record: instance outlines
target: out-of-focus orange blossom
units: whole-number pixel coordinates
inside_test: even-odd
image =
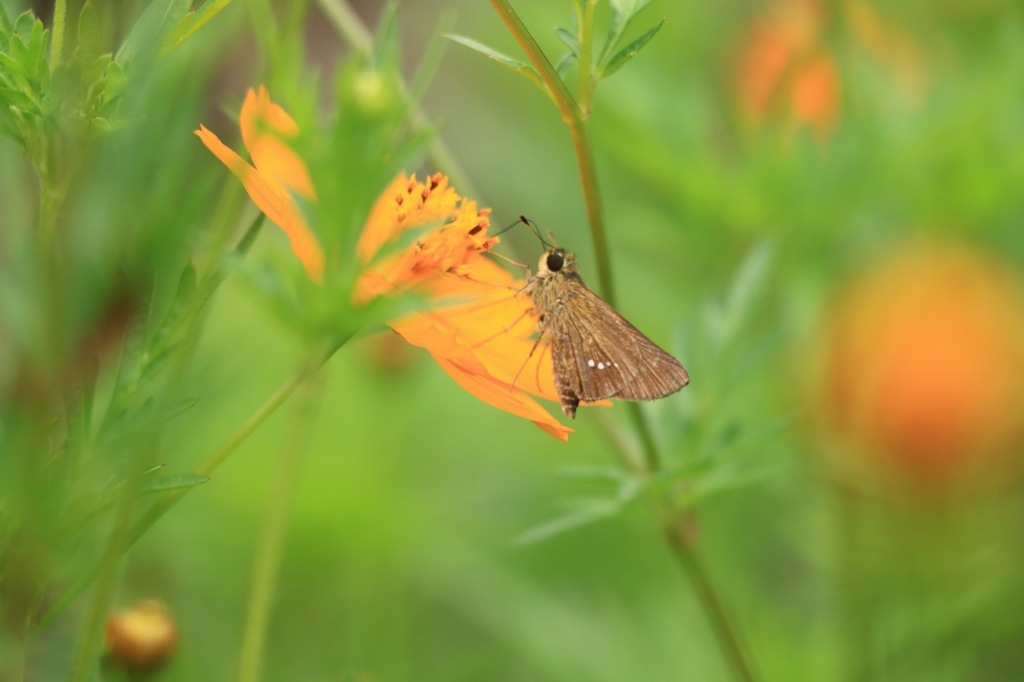
[[[734,88],[741,110],[755,125],[759,125],[776,112],[785,118],[791,127],[807,126],[821,137],[831,133],[838,120],[841,90],[839,74],[833,56],[824,43],[822,35],[825,23],[824,9],[817,0],[775,0],[749,27],[741,43],[734,69]]]
[[[917,99],[924,87],[923,70],[914,43],[898,31],[887,27],[870,5],[859,0],[851,0],[835,7],[826,5],[819,0],[773,0],[751,23],[743,35],[733,65],[733,90],[742,113],[754,127],[760,127],[769,119],[780,119],[789,131],[807,127],[820,139],[825,139],[833,132],[839,121],[842,107],[843,81],[832,44],[841,29],[853,38],[852,44],[865,50],[893,82],[901,93]]]
[[[820,404],[828,428],[844,446],[843,452],[867,455],[867,465],[901,472],[909,479],[928,484],[950,482],[962,473],[966,478],[1004,462],[1004,456],[1022,444],[1024,405],[1024,305],[1017,273],[994,257],[964,246],[917,246],[886,259],[852,282],[834,303],[823,338]]]
[[[413,292],[428,299],[430,308],[388,323],[406,341],[427,350],[444,371],[472,395],[498,408],[527,419],[564,442],[572,431],[558,422],[530,396],[538,396],[557,402],[550,357],[544,344],[535,347],[536,320],[527,297],[518,295],[525,285],[484,256],[499,240],[488,235],[490,209],[478,209],[476,203],[459,196],[446,177],[437,173],[421,181],[401,173],[380,194],[363,229],[355,254],[363,268],[351,298],[359,306],[379,296]],[[293,250],[315,282],[323,282],[324,253],[291,194],[313,201],[317,197],[306,165],[286,144],[299,133],[297,125],[285,111],[271,101],[263,85],[257,94],[250,90],[242,107],[242,137],[255,165],[250,166],[203,126],[196,132],[204,143],[241,181],[256,204],[289,235]],[[410,236],[411,246],[394,249],[395,242]]]
[[[134,675],[142,675],[153,671],[164,665],[173,652],[178,642],[178,632],[176,624],[163,603],[157,600],[147,599],[138,602],[130,607],[109,614],[105,631],[105,644],[108,661]]]

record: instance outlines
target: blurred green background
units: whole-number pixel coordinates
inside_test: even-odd
[[[1014,680],[1024,678],[1023,490],[1008,463],[997,486],[938,493],[911,473],[879,487],[838,473],[831,459],[846,456],[819,419],[815,346],[844,287],[892,250],[923,241],[952,242],[1019,275],[1024,256],[1024,15],[1014,1],[682,3],[654,0],[628,29],[628,41],[665,16],[664,27],[636,58],[597,88],[590,125],[621,313],[688,366],[693,383],[677,395],[643,407],[667,467],[696,528],[698,551],[759,680]],[[623,407],[581,409],[568,445],[462,392],[426,355],[377,325],[352,340],[204,483],[161,518],[119,564],[109,601],[117,608],[147,597],[164,601],[180,632],[177,651],[155,680],[222,680],[237,675],[250,581],[267,510],[282,488],[282,458],[298,466],[263,653],[265,680],[643,680],[736,680],[691,582],[666,543],[650,497],[625,495],[631,480],[612,443],[638,444]],[[245,88],[267,81],[273,97],[303,122],[338,106],[337,66],[351,51],[318,2],[274,4],[272,30],[265,3],[236,0],[178,50],[133,72],[124,102],[127,125],[86,145],[57,228],[57,268],[35,267],[37,187],[29,156],[9,135],[0,139],[0,366],[5,632],[2,679],[63,680],[72,668],[93,593],[88,590],[25,645],[20,593],[33,584],[42,609],[93,566],[113,526],[106,516],[73,531],[64,523],[72,492],[106,490],[134,462],[187,475],[303,363],[311,340],[267,295],[266,272],[289,258],[285,237],[266,225],[246,263],[231,266],[164,382],[133,406],[191,404],[171,420],[141,416],[69,469],[53,444],[75,429],[61,423],[62,401],[44,388],[92,329],[169,305],[186,261],[200,268],[237,239],[256,211],[191,132],[202,122],[240,151],[234,119]],[[438,45],[444,49],[420,105],[461,172],[452,183],[505,226],[524,213],[578,255],[582,277],[596,289],[593,254],[571,139],[556,109],[532,84],[438,33],[463,34],[523,60],[518,46],[487,2],[397,2],[401,71],[409,78]],[[552,29],[571,26],[571,2],[517,2],[520,16],[553,60],[566,51]],[[100,40],[115,50],[146,4],[126,1],[99,7]],[[522,534],[594,503],[611,510],[589,522],[524,543]],[[532,265],[539,247],[524,229],[505,234],[499,251]],[[116,336],[100,365],[97,404],[111,391],[120,350]],[[365,1],[352,6],[367,26],[377,27],[384,5]],[[412,173],[451,172],[428,155]],[[51,26],[49,2],[33,8]],[[596,22],[604,27],[611,10],[601,3]],[[5,0],[8,17],[27,8]]]

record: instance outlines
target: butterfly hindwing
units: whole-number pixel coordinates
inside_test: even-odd
[[[612,397],[634,400],[650,400],[666,396],[680,389],[688,383],[688,375],[680,363],[651,341],[605,302],[579,282],[568,281],[566,295],[572,303],[561,308],[549,323],[549,331],[559,334],[561,343],[552,343],[558,350],[553,356],[556,374],[568,376],[567,386],[583,401],[591,401]]]

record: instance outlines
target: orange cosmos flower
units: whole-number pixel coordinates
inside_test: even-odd
[[[288,145],[287,140],[294,139],[300,133],[297,124],[282,108],[271,100],[265,86],[261,85],[258,92],[248,89],[240,114],[240,124],[243,142],[253,162],[249,164],[203,125],[195,132],[210,151],[237,176],[254,202],[267,217],[285,232],[291,243],[292,249],[314,282],[323,283],[324,255],[322,247],[306,221],[294,196],[315,202],[316,194],[306,166]]]
[[[499,239],[487,236],[489,211],[459,196],[442,174],[435,174],[423,182],[400,173],[381,193],[362,232],[356,255],[365,268],[352,297],[360,305],[376,297],[415,291],[430,300],[431,308],[389,323],[410,344],[426,349],[448,375],[472,395],[496,407],[534,422],[540,428],[566,442],[571,429],[561,425],[530,396],[539,396],[557,402],[550,356],[545,345],[535,345],[536,321],[527,298],[516,295],[526,285],[483,256]],[[290,237],[292,248],[315,282],[323,282],[324,254],[292,195],[315,201],[316,196],[305,164],[285,143],[299,133],[292,118],[270,99],[263,85],[257,94],[250,90],[242,107],[242,137],[254,163],[250,166],[203,127],[196,131],[205,144],[241,181],[257,205]],[[412,246],[381,256],[381,250],[414,229],[419,237]]]
[[[401,174],[378,196],[356,251],[363,262],[372,261],[379,249],[408,232],[441,219],[441,225],[420,235],[414,245],[368,265],[353,297],[360,303],[378,296],[414,289],[431,300],[431,308],[391,322],[390,326],[411,344],[426,349],[448,375],[472,395],[496,407],[530,420],[547,432],[565,441],[570,432],[531,398],[530,394],[557,401],[550,356],[545,345],[535,346],[536,321],[528,298],[516,295],[526,284],[481,255],[499,241],[487,235],[489,209],[478,210],[474,202],[460,198],[443,175],[436,174],[422,183]]]
[[[776,0],[765,14],[753,23],[743,41],[735,67],[734,85],[737,97],[744,112],[755,124],[761,124],[773,111],[781,110],[793,126],[809,126],[820,138],[834,130],[839,115],[840,84],[838,70],[832,56],[822,43],[824,28],[824,11],[818,0]]]
[[[820,403],[830,428],[842,441],[878,464],[886,464],[921,483],[948,483],[957,475],[979,471],[1021,444],[1024,397],[1024,306],[1016,274],[993,257],[958,246],[916,248],[886,260],[851,285],[837,302],[824,336]]]

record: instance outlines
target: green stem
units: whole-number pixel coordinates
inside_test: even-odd
[[[120,560],[127,547],[127,538],[137,493],[141,483],[141,475],[135,474],[126,487],[122,501],[118,506],[111,535],[95,574],[95,586],[79,640],[73,665],[71,677],[72,682],[87,682],[92,679],[97,666],[98,653],[101,647],[106,617],[117,576]]]
[[[734,629],[731,625],[725,609],[711,580],[693,545],[692,536],[686,525],[688,519],[677,515],[665,528],[667,540],[674,550],[674,554],[695,588],[697,595],[736,678],[745,682],[752,682],[756,679]]]
[[[62,62],[63,56],[64,33],[67,10],[67,0],[55,0],[51,39],[50,64],[51,73],[55,71]]]
[[[595,83],[590,76],[591,66],[593,26],[596,4],[596,0],[586,0],[583,17],[579,30],[580,56],[579,61],[579,108],[583,117],[588,119],[591,111],[593,91]]]
[[[615,306],[615,298],[611,267],[595,164],[585,120],[579,108],[553,66],[507,0],[490,0],[508,28],[534,65],[570,130],[579,167],[597,268],[597,275],[600,291],[609,304]]]
[[[259,678],[268,623],[285,540],[289,515],[299,479],[300,464],[307,446],[315,413],[315,400],[303,400],[305,404],[297,411],[293,429],[287,445],[280,453],[275,486],[259,538],[253,565],[253,572],[248,601],[248,609],[243,634],[237,682],[256,682]]]
[[[636,431],[641,442],[642,450],[645,459],[647,475],[660,474],[664,468],[657,447],[641,405],[635,402],[626,402],[625,406],[633,421]]]
[[[372,34],[345,0],[317,0],[321,9],[340,35],[344,37],[354,51],[364,55],[373,53],[374,40]],[[481,196],[460,163],[438,136],[434,136],[431,141],[430,155],[439,168],[444,169],[454,186],[458,187],[462,195],[473,197]],[[415,127],[422,128],[428,126],[429,118],[418,104],[411,108],[412,123]],[[402,96],[411,101],[407,86],[401,82]]]
[[[865,580],[866,575],[864,557],[867,550],[863,545],[865,513],[862,495],[854,485],[840,480],[832,474],[831,482],[836,495],[838,529],[836,535],[837,541],[835,550],[837,554],[840,613],[844,661],[845,680],[857,680],[870,679],[877,670],[873,670],[870,641],[870,623],[866,607],[870,602]]]
[[[39,173],[40,188],[38,214],[37,218],[38,222],[37,232],[40,254],[44,259],[49,257],[55,232],[57,220],[62,200],[62,194],[58,188],[52,186],[49,174],[45,171]]]
[[[321,367],[348,339],[342,338],[333,343],[323,352],[275,391],[224,443],[196,468],[195,473],[209,475],[228,459],[286,400],[310,375]],[[145,512],[127,532],[121,551],[126,551],[173,506],[195,488],[189,487],[167,492]],[[42,631],[100,576],[105,564],[101,562],[94,569],[81,577],[58,597],[37,622],[30,636],[35,636]]]
[[[611,271],[594,159],[584,116],[546,56],[506,0],[490,0],[536,68],[570,129],[578,161],[598,268],[598,277],[607,302],[614,305]],[[752,682],[754,678],[736,636],[727,619],[724,608],[707,574],[688,540],[685,524],[690,520],[688,514],[676,512],[665,499],[669,520],[667,539],[671,548],[693,584],[718,640],[737,677],[745,682]],[[630,403],[629,408],[642,444],[648,477],[662,473],[662,463],[652,435],[639,405]],[[589,44],[583,45],[592,29],[593,9],[588,0],[581,32],[581,51],[588,52],[586,56],[581,54],[581,81],[589,78]],[[590,97],[588,86],[581,86],[581,99]],[[629,467],[630,459],[623,454]],[[589,110],[589,99],[585,100]]]

